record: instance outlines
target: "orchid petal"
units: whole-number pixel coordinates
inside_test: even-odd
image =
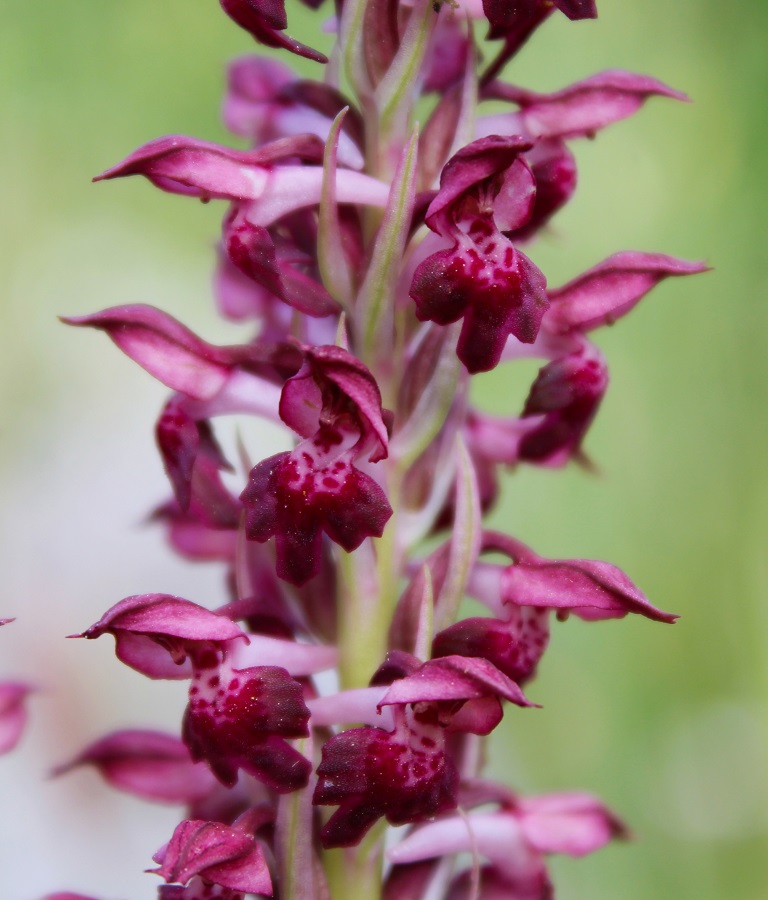
[[[520,562],[505,569],[502,578],[502,594],[505,602],[521,606],[544,607],[552,609],[567,609],[584,618],[609,618],[622,617],[629,613],[637,613],[654,620],[670,623],[675,621],[676,615],[667,613],[653,606],[628,577],[617,567],[605,562],[586,560],[550,560],[540,559],[534,562]]]
[[[27,713],[25,705],[26,698],[33,689],[30,685],[20,682],[0,682],[0,755],[9,752],[15,748],[21,738],[27,719]]]
[[[688,100],[687,96],[650,77],[616,69],[601,72],[552,94],[541,94],[509,85],[496,84],[488,95],[498,99],[509,100],[519,105],[527,133],[535,137],[554,138],[568,138],[590,136],[608,125],[632,115],[652,96],[662,96],[683,101]]]
[[[627,831],[623,823],[597,798],[584,793],[563,793],[522,798],[519,803],[521,826],[526,839],[534,848],[544,853],[559,853],[580,857],[600,849],[612,839],[626,837]]]
[[[257,41],[266,46],[285,49],[297,55],[323,64],[328,61],[324,54],[303,44],[283,33],[288,24],[284,0],[220,0],[221,7],[234,22],[249,33]]]
[[[169,843],[155,855],[155,860],[160,863],[159,869],[152,870],[168,883],[175,882],[185,884],[198,875],[213,883],[239,891],[272,894],[272,887],[266,860],[260,846],[253,837],[233,827],[217,822],[207,822],[199,820],[186,820],[177,826]]]
[[[709,270],[705,263],[686,261],[660,254],[651,254],[627,251],[613,255],[563,286],[549,291],[550,306],[545,319],[545,328],[559,334],[578,332],[584,333],[602,325],[610,325],[627,313],[658,283],[668,277],[700,273]]]
[[[153,140],[139,148],[118,164],[96,177],[96,181],[141,174],[162,190],[208,199],[214,198],[254,200],[263,194],[269,179],[269,170],[254,161],[260,159],[258,152],[233,150],[210,142],[179,135],[172,135]]]
[[[179,738],[161,732],[145,730],[126,730],[113,733],[90,744],[71,761],[56,768],[53,774],[62,775],[82,765],[93,765],[112,786],[127,793],[153,801],[190,804],[202,800],[210,794],[217,783],[208,768],[191,760],[188,749]]]
[[[111,608],[100,620],[77,637],[93,639],[110,632],[116,640],[116,655],[126,664],[151,678],[187,678],[193,673],[188,657],[197,645],[210,647],[239,638],[249,641],[244,632],[231,620],[184,599],[165,594],[146,594],[127,597]]]
[[[458,775],[453,763],[434,739],[426,736],[407,741],[380,728],[353,728],[331,738],[323,747],[321,763],[317,770],[318,780],[314,795],[314,804],[339,806],[321,831],[321,842],[325,848],[355,845],[378,818],[384,816],[392,824],[403,824],[431,816],[455,807]]]
[[[448,656],[426,662],[413,674],[394,681],[380,702],[380,706],[430,702],[464,700],[492,696],[505,699],[520,706],[535,706],[527,700],[518,686],[488,661],[480,658]]]
[[[126,305],[85,316],[63,318],[65,322],[73,325],[94,327],[106,332],[119,348],[152,375],[169,387],[196,399],[205,400],[216,394],[224,385],[230,373],[230,367],[219,349],[203,341],[174,318],[153,307],[145,305]]]

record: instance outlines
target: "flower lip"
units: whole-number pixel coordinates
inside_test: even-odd
[[[523,410],[521,422],[531,421],[531,426],[521,438],[518,453],[520,459],[531,463],[550,466],[561,466],[571,459],[580,457],[582,441],[597,412],[608,385],[608,370],[601,353],[585,341],[578,350],[552,361],[541,369],[532,385]]]
[[[326,848],[356,845],[379,817],[385,817],[391,824],[398,825],[432,817],[455,807],[458,787],[458,773],[452,759],[445,752],[441,729],[425,726],[418,735],[406,729],[392,733],[373,727],[353,728],[332,737],[324,746],[313,801],[317,805],[339,805],[321,831],[321,843]]]
[[[206,760],[217,778],[227,787],[235,786],[240,768],[280,793],[286,793],[306,786],[312,768],[311,763],[285,740],[308,736],[309,710],[304,702],[302,685],[280,666],[256,666],[245,669],[234,669],[225,662],[215,668],[196,671],[190,689],[190,697],[183,723],[183,738],[195,761]]]
[[[318,432],[318,441],[304,441],[296,450],[275,455],[257,464],[250,473],[248,485],[241,496],[246,512],[246,533],[249,539],[263,542],[276,535],[277,542],[277,575],[300,587],[320,571],[323,532],[348,552],[356,549],[368,536],[380,537],[392,511],[384,491],[373,478],[353,466],[348,450],[325,463],[321,452],[330,448],[321,442],[327,437],[329,445],[336,437],[336,431],[326,429]]]

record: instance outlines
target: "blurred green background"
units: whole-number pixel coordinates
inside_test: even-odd
[[[551,649],[528,693],[544,709],[508,714],[491,750],[492,770],[528,792],[580,788],[597,793],[628,820],[638,840],[580,861],[554,861],[559,898],[751,900],[768,897],[768,656],[766,652],[768,503],[766,339],[768,335],[765,204],[768,193],[768,3],[749,0],[727,6],[715,0],[602,0],[598,22],[571,23],[555,14],[508,69],[508,78],[536,89],[551,91],[603,68],[621,67],[653,75],[692,95],[693,105],[653,100],[636,117],[576,146],[581,184],[574,201],[530,254],[556,285],[619,249],[658,251],[711,262],[714,273],[664,283],[626,320],[595,335],[609,362],[613,383],[586,446],[600,473],[519,471],[510,477],[495,521],[548,556],[607,559],[624,568],[657,605],[683,615],[674,627],[637,620],[555,624]],[[214,318],[209,287],[212,250],[223,208],[172,198],[132,180],[92,187],[89,179],[144,141],[172,131],[226,141],[217,113],[226,59],[255,48],[212,2],[137,0],[121,3],[39,1],[5,6],[0,33],[3,189],[0,276],[3,519],[0,534],[4,578],[0,614],[19,617],[0,634],[0,677],[18,674],[43,686],[21,751],[0,761],[4,821],[0,828],[0,889],[7,900],[28,900],[65,886],[114,898],[150,896],[154,888],[140,872],[172,826],[175,814],[112,795],[87,773],[40,786],[45,771],[110,726],[163,723],[167,707],[182,708],[179,693],[115,670],[111,648],[60,641],[62,635],[81,630],[124,594],[161,589],[203,600],[217,579],[168,561],[156,537],[135,526],[165,490],[149,432],[164,392],[97,336],[66,331],[54,318],[127,302],[157,303],[214,341],[238,333]],[[482,378],[477,399],[496,413],[517,410],[533,372],[501,369]],[[292,8],[290,31],[308,40],[324,15]]]

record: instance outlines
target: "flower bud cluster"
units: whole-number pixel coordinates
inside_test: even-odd
[[[636,112],[649,97],[686,98],[650,77],[609,70],[547,95],[500,81],[502,67],[552,13],[578,20],[596,16],[593,0],[344,1],[337,3],[337,44],[329,57],[292,39],[282,0],[220,0],[226,14],[257,41],[327,65],[317,81],[300,79],[281,61],[246,55],[231,64],[223,114],[228,127],[252,145],[243,151],[180,135],[152,140],[97,179],[142,175],[163,191],[225,204],[215,283],[218,310],[246,330],[240,345],[213,345],[158,308],[131,304],[65,321],[105,331],[118,347],[172,392],[159,414],[155,435],[172,494],[153,516],[175,550],[189,560],[222,562],[228,571],[224,595],[204,604],[162,593],[127,597],[79,637],[114,636],[118,659],[148,678],[187,681],[189,699],[183,721],[168,732],[119,731],[96,741],[59,771],[93,764],[114,787],[151,800],[185,805],[186,815],[155,857],[162,900],[279,896],[284,900],[418,898],[540,900],[553,896],[547,854],[585,855],[626,832],[616,816],[590,795],[566,793],[526,798],[483,777],[481,743],[508,712],[523,729],[531,702],[524,693],[547,649],[552,616],[592,621],[636,614],[664,623],[676,618],[655,607],[622,571],[603,561],[544,558],[512,536],[488,530],[482,519],[498,498],[500,470],[519,465],[559,467],[584,458],[583,441],[608,386],[608,368],[590,333],[624,316],[661,279],[703,271],[704,266],[653,253],[619,252],[556,288],[535,263],[535,239],[576,190],[577,173],[570,145]],[[533,356],[542,364],[522,408],[496,418],[472,406],[471,376]],[[284,427],[285,450],[238,469],[216,440],[221,417],[235,414],[275,421]],[[474,39],[474,20],[485,20],[498,54],[486,65]],[[460,603],[468,595],[484,604],[486,615],[461,618]],[[402,826],[396,843],[386,839],[387,825]]]

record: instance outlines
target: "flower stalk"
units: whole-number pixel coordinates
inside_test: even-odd
[[[176,135],[144,145],[96,180],[142,174],[163,191],[226,203],[215,284],[219,310],[246,331],[239,345],[215,346],[154,307],[124,306],[65,321],[105,331],[119,348],[170,390],[155,431],[171,494],[153,517],[174,550],[189,559],[222,563],[228,572],[222,596],[201,604],[163,593],[129,596],[76,638],[115,637],[117,658],[147,677],[188,681],[188,707],[170,734],[120,731],[95,743],[60,771],[92,764],[117,788],[187,809],[167,845],[155,853],[160,900],[241,900],[246,894],[296,900],[546,900],[554,895],[545,858],[554,852],[578,857],[626,834],[617,816],[590,795],[566,793],[529,797],[482,777],[483,742],[506,714],[524,721],[536,704],[525,693],[547,648],[552,618],[619,619],[631,613],[668,624],[677,617],[654,607],[625,573],[603,561],[542,558],[517,537],[487,530],[483,520],[498,498],[502,470],[522,464],[556,469],[583,459],[586,436],[608,386],[608,367],[590,332],[623,317],[661,279],[704,271],[706,266],[652,253],[619,252],[560,287],[552,287],[535,262],[535,240],[574,192],[577,172],[569,145],[636,112],[649,97],[687,98],[653,79],[621,71],[602,73],[548,95],[502,82],[502,68],[555,10],[576,21],[597,15],[592,0],[461,3],[342,0],[329,77],[300,80],[284,62],[248,55],[231,65],[225,108],[227,126],[252,143],[246,152]],[[471,376],[532,356],[542,362],[523,408],[494,418],[471,404]],[[220,0],[225,13],[259,42],[324,65],[327,57],[287,36],[288,18],[279,0]],[[239,470],[217,443],[223,415],[267,418],[285,426],[285,449],[264,460],[257,446],[243,447]],[[487,20],[489,40],[503,43],[485,70],[472,19]],[[486,616],[462,617],[465,596],[484,604]]]

